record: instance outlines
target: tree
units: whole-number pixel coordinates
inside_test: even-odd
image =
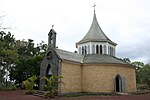
[[[123,58],[123,61],[130,64],[131,62],[129,58]]]
[[[32,76],[33,75],[39,76],[40,70],[40,64],[47,49],[47,46],[43,41],[40,43],[35,47],[34,42],[32,39],[28,39],[28,41],[22,40],[16,40],[12,34],[10,32],[6,33],[4,31],[0,31],[0,85],[3,84],[7,84],[7,81],[8,77],[10,77],[10,80],[14,82],[19,86],[21,86],[22,82],[23,81],[27,79],[27,78]],[[8,75],[9,73],[9,76]]]
[[[130,63],[135,66],[136,66],[136,69],[139,69],[144,66],[144,63],[139,61],[135,61],[135,62]]]
[[[136,61],[131,63],[132,64],[135,66],[136,66],[136,73],[137,87],[141,90],[150,89],[150,64],[145,64],[145,66],[143,62]]]
[[[141,72],[142,67],[143,69],[144,63],[139,61],[135,61],[135,62],[130,63],[136,67],[136,78],[137,84],[141,84],[142,75]]]
[[[10,75],[10,80],[11,80],[15,81],[15,85],[16,84],[20,87],[22,83],[22,81],[26,80],[27,78],[32,76],[33,75],[39,76],[40,72],[40,64],[43,58],[44,54],[46,51],[46,45],[43,43],[42,43],[36,47],[34,45],[33,40],[29,39],[28,41],[23,41],[25,40],[19,41],[21,40],[16,41],[15,47],[17,48],[18,53],[18,57],[16,63],[16,65],[12,68],[11,69],[10,73],[9,77]],[[37,85],[39,84],[37,81]]]
[[[146,85],[150,91],[150,64],[145,64],[147,65],[144,65],[140,72],[141,76],[141,83]]]
[[[7,78],[7,75],[10,70],[10,68],[14,66],[15,65],[15,61],[17,58],[17,51],[13,49],[14,43],[15,43],[15,39],[13,35],[12,36],[10,32],[7,33],[7,34],[3,31],[1,31],[0,34],[0,71],[1,69],[0,74],[0,83],[4,84],[5,81],[3,80],[5,79],[4,76],[6,75]]]

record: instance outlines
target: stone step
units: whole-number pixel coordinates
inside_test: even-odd
[[[37,90],[34,95],[35,96],[43,97],[46,92],[47,91],[41,91]]]
[[[131,95],[129,93],[117,92],[117,94],[122,95]]]

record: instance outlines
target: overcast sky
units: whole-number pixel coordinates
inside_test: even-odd
[[[30,38],[34,40],[36,43],[40,43],[43,39],[47,44],[48,33],[52,25],[54,25],[54,29],[57,33],[57,44],[58,48],[73,52],[78,49],[75,48],[75,43],[82,39],[88,31],[91,25],[94,11],[92,6],[96,3],[96,14],[98,22],[100,26],[104,32],[110,39],[118,44],[116,49],[116,53],[117,57],[122,58],[129,58],[133,61],[137,60],[142,61],[146,63],[150,62],[150,5],[150,0],[0,0],[0,13],[6,15],[3,25],[12,27],[11,33],[15,35],[16,39],[24,39],[26,40]]]

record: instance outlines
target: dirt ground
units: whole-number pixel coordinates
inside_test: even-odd
[[[49,100],[149,100],[150,100],[150,94],[148,95],[134,95],[118,96],[87,96],[71,97],[56,97]],[[49,99],[46,99],[39,97],[31,95],[26,95],[22,94],[25,92],[21,90],[16,90],[18,91],[0,91],[0,100],[47,100]]]

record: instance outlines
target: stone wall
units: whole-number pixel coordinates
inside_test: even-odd
[[[65,93],[80,92],[114,92],[114,80],[116,75],[119,75],[125,78],[126,85],[125,86],[126,92],[132,92],[136,91],[136,85],[135,68],[134,70],[133,66],[128,65],[110,64],[93,64],[95,65],[90,64],[86,64],[82,65],[77,63],[67,61],[63,61],[61,64],[61,75],[63,76],[62,81],[63,81],[65,85],[62,84],[61,87],[61,93]]]
[[[71,93],[76,92],[81,92],[81,68],[80,64],[75,63],[71,62],[73,63],[69,62],[65,61],[66,62],[62,62],[61,65],[61,75],[63,76],[62,81],[63,83],[64,81],[64,86],[62,83],[61,86],[61,91],[60,89],[61,93],[68,93],[73,92]]]
[[[135,69],[132,67],[128,67],[129,65],[128,66],[122,65],[104,65],[98,64],[100,65],[86,65],[82,66],[82,92],[113,92],[114,90],[114,80],[116,75],[118,74],[124,77],[125,77],[126,85],[126,92],[132,92],[136,91],[136,84]]]

